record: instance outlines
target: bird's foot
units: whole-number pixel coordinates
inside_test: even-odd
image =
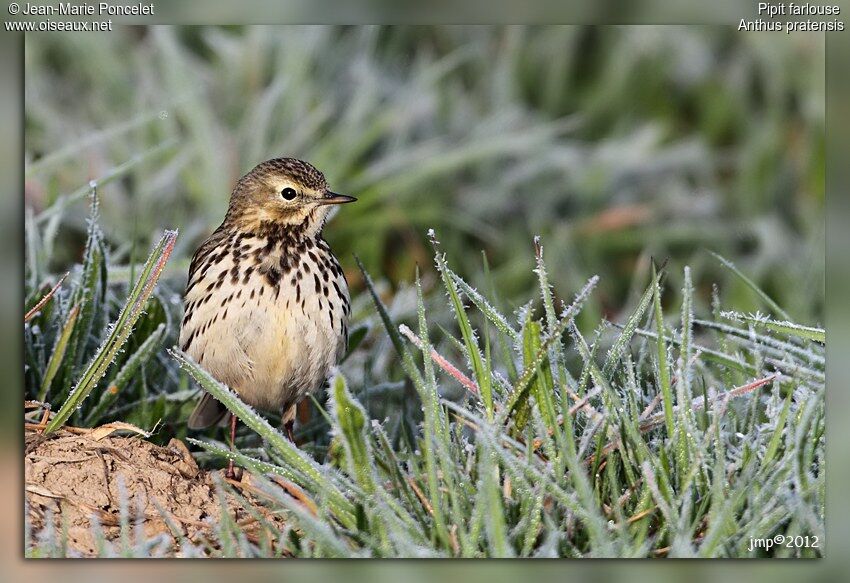
[[[241,481],[243,473],[242,468],[234,466],[233,460],[229,460],[228,467],[224,475],[226,479],[237,481]]]

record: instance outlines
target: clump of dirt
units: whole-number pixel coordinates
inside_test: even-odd
[[[25,477],[27,510],[32,532],[37,533],[46,527],[51,515],[57,533],[64,524],[67,529],[69,551],[77,556],[94,556],[97,552],[97,541],[91,524],[96,520],[109,544],[119,538],[122,494],[126,499],[133,531],[143,530],[146,540],[162,535],[160,552],[168,556],[179,556],[181,552],[180,535],[197,546],[217,547],[212,536],[224,512],[212,473],[200,469],[183,442],[174,439],[164,448],[138,437],[124,437],[96,430],[60,430],[46,437],[39,431],[27,430],[25,434]],[[248,539],[256,542],[272,534],[226,490],[222,489],[227,514],[237,522]],[[259,491],[251,486],[250,475],[246,474],[240,483],[234,483],[251,506],[251,510],[275,527],[283,528],[283,519],[255,497]]]

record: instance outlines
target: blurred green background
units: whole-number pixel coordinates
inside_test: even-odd
[[[26,204],[47,231],[45,257],[56,272],[79,260],[85,235],[87,182],[100,179],[102,224],[114,252],[110,264],[120,280],[122,266],[143,260],[152,240],[168,227],[182,232],[167,274],[180,287],[192,251],[221,220],[233,182],[259,161],[285,154],[307,159],[325,172],[333,188],[359,197],[327,228],[327,237],[340,256],[356,292],[361,289],[351,254],[360,256],[371,273],[395,286],[411,281],[417,264],[427,273],[433,271],[425,232],[434,227],[456,270],[475,284],[484,284],[481,251],[486,252],[494,286],[508,307],[526,296],[534,281],[532,235],[542,235],[555,291],[566,298],[595,273],[603,278],[587,318],[614,317],[645,282],[650,257],[670,260],[669,299],[674,302],[683,263],[691,265],[697,288],[708,302],[712,284],[720,283],[726,306],[757,309],[757,300],[704,250],[711,249],[731,258],[800,323],[821,323],[824,305],[824,36],[738,33],[727,27],[450,26],[364,27],[287,26],[217,27],[137,26],[102,35],[28,35],[25,46],[25,96]],[[57,202],[62,212],[39,213]]]

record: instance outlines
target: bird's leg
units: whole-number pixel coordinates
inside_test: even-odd
[[[235,448],[235,438],[237,423],[237,419],[235,415],[231,412],[230,425],[230,448],[232,452]],[[236,474],[234,470],[234,463],[232,458],[230,457],[227,470],[225,474],[225,478],[230,479],[236,479]]]
[[[295,440],[294,431],[294,423],[296,415],[296,405],[292,405],[284,408],[282,415],[283,428],[288,438],[292,443],[297,445]]]

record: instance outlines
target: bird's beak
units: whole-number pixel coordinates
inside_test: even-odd
[[[334,205],[348,203],[353,202],[357,200],[356,198],[351,196],[339,194],[331,192],[327,192],[324,197],[318,201],[320,205]]]

